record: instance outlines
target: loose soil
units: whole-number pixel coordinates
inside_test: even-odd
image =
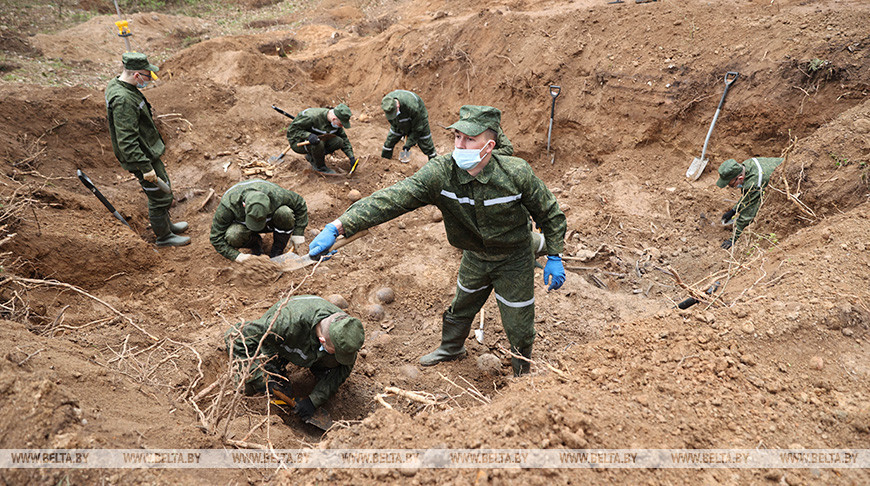
[[[607,3],[603,1],[377,2],[323,0],[296,10],[268,2],[238,3],[239,12],[275,8],[273,18],[252,23],[243,35],[221,36],[215,22],[160,13],[133,14],[136,44],[160,64],[161,81],[146,91],[169,149],[164,157],[176,194],[173,218],[190,222],[191,246],[156,250],[141,189],[111,154],[102,87],[116,71],[121,50],[110,11],[55,33],[17,32],[4,14],[0,72],[25,76],[28,63],[61,63],[54,73],[0,80],[0,170],[2,273],[0,285],[0,448],[222,448],[237,440],[283,448],[865,448],[870,434],[870,252],[868,165],[870,161],[870,4],[855,0]],[[453,150],[449,126],[462,104],[489,104],[503,109],[503,128],[518,152],[555,193],[568,219],[566,284],[549,293],[536,270],[536,338],[531,375],[513,379],[495,302],[484,306],[484,344],[468,339],[469,358],[426,369],[417,360],[440,342],[440,315],[452,299],[460,253],[448,245],[438,210],[426,207],[384,224],[315,267],[285,273],[228,262],[207,241],[213,212],[221,194],[239,180],[262,176],[305,197],[311,214],[307,239],[350,205],[352,189],[365,195],[409,176],[427,161],[415,148],[409,165],[377,157],[388,127],[379,106],[382,95],[396,88],[415,90],[426,101],[438,153]],[[263,397],[247,398],[215,428],[208,411],[217,391],[192,399],[227,371],[223,334],[232,323],[257,318],[281,297],[290,294],[339,295],[365,324],[366,343],[351,377],[325,407],[338,425],[325,434],[267,406]],[[861,470],[450,470],[176,471],[2,470],[4,483],[191,483],[214,482],[479,484],[674,483],[864,484],[870,477]],[[245,175],[284,149],[287,120],[269,107],[274,103],[289,112],[341,102],[354,110],[350,138],[361,162],[352,178],[319,177],[296,153],[261,174]],[[739,193],[715,187],[717,165],[726,160],[786,153],[788,161],[776,171],[758,218],[730,252],[719,247],[730,231],[718,221]],[[702,145],[729,71],[738,71],[708,148],[709,166],[699,181],[686,181],[684,173]],[[388,386],[432,394],[440,404],[433,407],[388,395],[389,410],[374,400]],[[118,221],[75,179],[75,169],[84,170],[132,227]],[[716,300],[678,311],[675,304],[717,282]],[[550,155],[546,149],[552,84],[559,85]],[[313,377],[301,370],[292,376],[299,395],[313,386]],[[377,289],[393,288],[396,300],[375,309]],[[327,163],[349,171],[340,156]]]

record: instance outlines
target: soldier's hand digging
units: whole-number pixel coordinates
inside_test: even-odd
[[[339,235],[337,227],[333,224],[329,222],[324,228],[314,239],[311,244],[309,250],[309,255],[311,258],[315,258],[327,251],[335,244],[336,239]]]
[[[320,141],[319,137],[316,134],[312,133],[308,136],[308,140],[310,144],[311,145],[317,145]]]
[[[158,177],[154,169],[151,170],[142,174],[143,178],[144,179],[149,182],[155,184],[157,183]]]
[[[726,224],[735,216],[736,212],[734,209],[731,209],[724,213],[722,217],[721,222],[723,225]]]
[[[733,244],[733,240],[731,239],[725,239],[721,245],[721,249],[722,248],[727,250],[731,248]]]
[[[309,397],[305,397],[305,398],[297,401],[294,411],[303,421],[309,419],[313,416],[315,409],[313,403]]]

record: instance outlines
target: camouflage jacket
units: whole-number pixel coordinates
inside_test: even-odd
[[[389,121],[390,127],[383,149],[390,150],[400,141],[402,137],[406,136],[405,146],[412,147],[417,144],[420,139],[431,136],[427,110],[423,101],[418,95],[410,91],[402,90],[395,90],[386,95],[398,99],[400,106],[398,115],[394,119]]]
[[[447,154],[432,159],[412,176],[356,202],[339,218],[347,236],[390,220],[400,215],[429,204],[435,205],[441,210],[448,239],[451,245],[461,249],[492,255],[505,255],[531,245],[530,215],[545,234],[548,255],[562,254],[566,229],[566,219],[554,195],[534,173],[528,163],[519,158],[493,155],[485,168],[475,177],[457,167],[451,155]]]
[[[295,224],[292,235],[303,235],[308,223],[308,215],[307,206],[302,196],[268,181],[254,179],[235,184],[225,192],[214,215],[210,235],[210,241],[216,251],[228,259],[233,260],[238,256],[239,251],[228,244],[226,240],[226,232],[233,223],[245,224],[245,209],[243,203],[247,194],[252,191],[262,192],[269,197],[270,203],[266,226],[263,231],[272,231],[271,216],[280,206],[287,206],[294,212]]]
[[[165,151],[165,144],[153,121],[151,106],[137,87],[115,78],[108,83],[105,94],[109,128],[114,154],[125,170],[132,171],[138,170],[144,173],[152,170],[151,162],[158,159]]]
[[[342,140],[342,150],[352,161],[354,158],[353,150],[344,128],[334,128],[327,117],[329,109],[325,108],[308,108],[299,113],[287,129],[287,139],[290,144],[297,144],[306,141],[311,133],[317,135],[323,140],[332,136],[340,137]]]
[[[493,151],[494,154],[504,156],[511,156],[514,154],[514,150],[512,144],[501,128],[499,128],[496,140],[496,145]]]
[[[735,224],[734,240],[738,239],[743,231],[754,219],[761,205],[763,192],[767,186],[776,167],[781,164],[784,159],[780,158],[754,158],[745,160],[742,164],[745,170],[745,176],[742,186],[741,198],[733,208],[738,214]]]
[[[287,361],[299,367],[310,368],[327,368],[328,372],[316,384],[309,397],[315,407],[319,407],[337,392],[338,388],[349,376],[354,365],[340,365],[333,355],[321,349],[321,345],[314,329],[320,321],[343,310],[323,298],[310,295],[292,296],[275,304],[258,320],[237,324],[228,331],[225,337],[234,357],[243,359],[254,354],[264,334],[268,333],[263,341],[258,359],[252,363],[249,381],[263,380],[262,372],[255,372],[256,368],[265,363],[265,369],[272,373],[284,374],[283,366]],[[238,332],[239,327],[245,339],[240,339]]]

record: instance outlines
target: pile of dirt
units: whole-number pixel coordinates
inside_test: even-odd
[[[176,196],[172,218],[190,222],[191,246],[155,250],[139,183],[118,167],[110,145],[102,91],[88,87],[48,88],[0,81],[0,129],[0,248],[5,278],[0,281],[0,392],[3,447],[187,448],[240,446],[359,448],[855,448],[867,441],[870,309],[868,240],[870,119],[867,5],[844,0],[818,4],[786,2],[611,4],[584,2],[327,2],[277,17],[269,32],[214,37],[211,22],[156,13],[133,15],[137,46],[161,65],[162,80],[146,91],[168,149],[164,159]],[[283,151],[288,120],[271,109],[272,103],[289,112],[346,102],[354,112],[350,138],[361,161],[352,178],[320,177],[292,152],[272,168],[270,180],[305,197],[309,209],[308,239],[362,196],[406,178],[427,162],[416,149],[409,164],[377,158],[388,128],[379,106],[382,95],[397,88],[414,90],[426,101],[438,153],[452,151],[452,134],[437,128],[451,124],[463,104],[490,104],[503,110],[503,128],[518,152],[555,193],[568,219],[565,253],[568,277],[563,290],[548,292],[536,270],[536,338],[531,375],[514,379],[495,301],[483,306],[484,340],[467,340],[469,358],[425,369],[417,364],[440,340],[441,314],[452,300],[460,252],[447,243],[440,212],[426,207],[384,224],[315,267],[279,273],[269,264],[238,265],[215,253],[208,240],[212,214],[222,193],[245,177],[243,168]],[[290,291],[339,299],[364,322],[366,340],[352,375],[324,408],[339,425],[324,435],[260,398],[232,395],[223,336],[231,324],[256,318]],[[686,471],[449,470],[280,471],[276,477],[294,482],[543,483],[620,481],[658,484],[686,482]],[[776,171],[758,218],[729,252],[718,247],[731,231],[718,223],[739,192],[714,186],[719,162],[788,153],[788,161]],[[106,14],[62,32],[30,39],[45,57],[76,61],[78,71],[115,72],[119,41]],[[707,470],[698,473],[704,482],[862,483],[866,472]],[[19,473],[18,480],[190,483],[202,480],[198,472],[45,471]],[[728,71],[739,71],[708,148],[711,164],[699,181],[685,181],[685,169],[699,153]],[[118,222],[75,178],[75,169],[83,169],[133,228]],[[680,311],[674,304],[719,282],[714,298]],[[384,392],[387,386],[425,393],[438,403],[427,405]],[[560,85],[550,155],[546,150],[552,84]],[[314,383],[307,371],[293,370],[294,392],[303,397]],[[222,470],[218,480],[264,482],[273,477]],[[328,158],[328,165],[348,170],[344,155]],[[376,297],[385,285],[396,293],[391,303]]]

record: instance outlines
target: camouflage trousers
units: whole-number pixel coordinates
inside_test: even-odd
[[[500,257],[464,250],[459,270],[456,295],[445,316],[450,321],[466,324],[471,323],[490,295],[494,291],[504,329],[511,347],[515,350],[527,348],[533,344],[535,336],[534,321],[534,256],[530,248],[526,247],[504,257]]]
[[[165,193],[155,184],[145,180],[141,171],[135,170],[133,173],[137,178],[148,199],[149,216],[161,216],[168,211],[173,199],[173,194],[170,192],[169,194]],[[171,183],[162,161],[159,158],[151,162],[153,168],[157,176],[164,181],[171,187]]]

